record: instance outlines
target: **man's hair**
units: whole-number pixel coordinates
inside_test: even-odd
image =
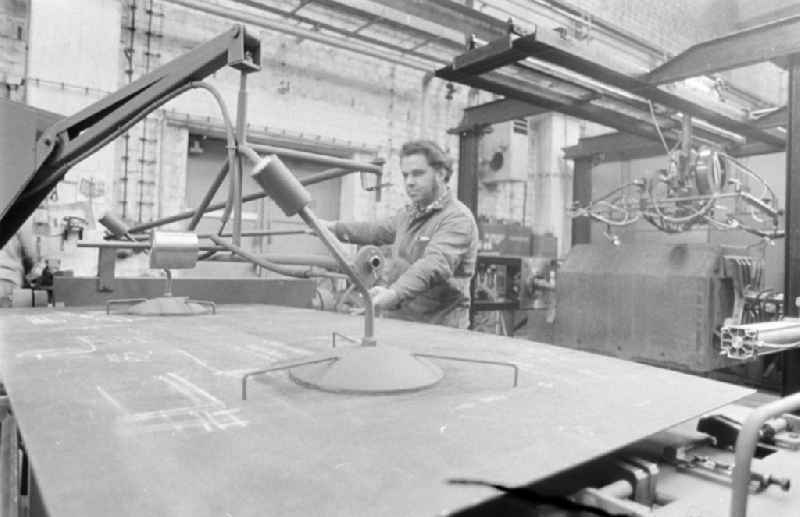
[[[428,163],[431,167],[445,171],[445,182],[449,181],[452,173],[452,163],[450,159],[441,147],[434,142],[429,140],[414,140],[405,143],[402,147],[400,153],[400,157],[416,154],[421,154],[425,156]]]

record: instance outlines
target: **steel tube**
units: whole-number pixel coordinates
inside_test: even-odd
[[[222,166],[217,176],[212,183],[197,208],[194,212],[192,218],[187,227],[188,231],[193,231],[198,225],[210,203],[218,191],[229,171],[229,163],[227,160]]]
[[[261,260],[277,264],[286,265],[309,266],[321,267],[333,271],[342,271],[342,267],[336,259],[325,255],[292,255],[276,254],[256,255],[239,248],[234,252],[249,260]],[[79,242],[77,247],[88,247],[122,249],[150,249],[151,245],[147,242],[115,241],[103,241],[101,242]],[[233,251],[227,243],[214,246],[202,245],[198,247],[198,251]],[[221,241],[221,237],[209,234],[208,238],[215,242]]]
[[[262,157],[257,154],[252,148],[251,146],[245,143],[241,143],[239,147],[239,152],[245,156],[253,165],[261,161]]]
[[[382,165],[372,163],[368,163],[347,159],[278,147],[261,144],[249,144],[255,150],[267,154],[275,154],[282,158],[291,158],[315,162],[350,171],[355,171],[368,172],[376,174],[382,174],[383,169]]]
[[[301,255],[267,254],[258,256],[275,263],[290,265],[300,265],[321,267],[333,271],[341,271],[341,267],[333,257],[318,254],[305,256]]]
[[[759,331],[758,335],[760,340],[766,343],[784,344],[800,342],[800,327],[793,328],[779,329],[764,331]]]
[[[79,247],[96,248],[103,249],[107,248],[118,249],[143,249],[147,250],[151,249],[151,242],[135,241],[109,240],[107,241],[92,242],[90,241],[80,241],[76,244]],[[207,251],[211,250],[220,251],[226,249],[218,246],[201,245],[197,248],[202,251]]]
[[[364,337],[362,343],[365,346],[375,346],[377,343],[374,337],[374,314],[375,310],[372,301],[371,294],[351,264],[347,261],[344,251],[338,243],[338,239],[323,225],[308,206],[299,209],[298,214],[318,235],[340,265],[344,273],[346,273],[362,294],[365,302],[365,320]]]
[[[315,235],[310,229],[303,229],[301,230],[268,230],[248,231],[244,231],[241,233],[242,237],[274,236],[285,235]],[[224,237],[230,237],[231,233],[222,233],[217,236]],[[198,238],[208,238],[210,234],[199,234]]]
[[[234,170],[232,186],[233,190],[233,216],[232,241],[234,245],[239,246],[241,242],[242,210],[243,168],[241,153],[237,153],[236,158],[236,163],[233,169]],[[239,146],[245,145],[246,140],[247,92],[246,88],[247,82],[247,75],[243,70],[240,74],[240,84],[238,94],[236,126],[236,138]]]
[[[318,271],[315,271],[311,265],[306,269],[294,266],[286,266],[269,261],[248,252],[240,247],[227,242],[221,238],[216,236],[211,236],[210,239],[220,246],[268,270],[288,276],[304,278],[309,278],[317,276],[326,276]]]
[[[193,217],[197,210],[190,210],[166,217],[146,223],[140,224],[129,228],[129,233],[139,233],[153,228]],[[299,180],[302,185],[311,185],[346,175],[355,171],[338,168],[325,171],[305,177]],[[243,203],[261,199],[269,196],[264,191],[241,197]],[[226,203],[218,203],[209,206],[205,209],[205,213],[225,208]]]
[[[751,475],[751,464],[760,435],[760,431],[763,425],[768,419],[800,408],[800,392],[759,407],[752,411],[744,422],[737,438],[735,449],[735,460],[732,478],[732,491],[730,511],[730,517],[746,517],[746,513]]]

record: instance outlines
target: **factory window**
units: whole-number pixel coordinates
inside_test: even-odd
[[[225,140],[191,133],[187,153],[186,206],[194,207],[199,204],[226,159]],[[299,217],[287,217],[269,198],[243,203],[242,231],[256,231],[262,229],[284,230],[305,229],[305,225]],[[326,250],[317,237],[307,235],[292,235],[288,236],[254,237],[242,238],[242,246],[249,250],[258,253],[303,254],[314,253],[327,254]],[[339,217],[340,179],[308,186],[313,202],[312,208],[319,217],[326,219],[335,219]],[[283,158],[286,164],[298,178],[323,171],[330,167],[306,161]],[[199,233],[218,232],[223,209],[208,213],[197,228]],[[246,159],[243,183],[243,196],[261,191],[260,187],[248,177],[250,164]],[[224,203],[228,192],[228,180],[220,188],[212,203]],[[230,233],[232,226],[230,221],[225,230]]]

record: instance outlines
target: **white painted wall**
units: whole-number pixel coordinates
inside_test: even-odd
[[[28,104],[65,115],[73,115],[117,88],[119,74],[120,0],[33,0],[31,5],[28,62]],[[83,238],[92,238],[94,221],[110,207],[116,161],[113,143],[76,165],[57,188],[57,200],[49,201],[45,217],[49,220],[51,237],[46,254],[59,254],[62,259],[62,269],[72,269],[77,274],[93,274],[96,267],[95,250],[75,248],[70,240],[62,245],[58,236],[62,217],[69,215],[81,216],[89,221],[90,227]],[[105,190],[103,197],[91,198],[81,193],[81,182],[93,181]]]

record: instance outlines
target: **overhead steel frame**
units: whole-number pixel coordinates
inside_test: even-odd
[[[260,69],[260,42],[253,36],[248,34],[243,26],[235,26],[224,33],[142,77],[130,84],[96,102],[74,115],[61,119],[45,130],[35,143],[35,155],[33,171],[21,171],[27,174],[23,188],[0,213],[0,245],[4,244],[33,212],[74,164],[92,154],[131,127],[149,113],[175,96],[195,85],[206,76],[227,65],[239,70],[242,76]],[[232,175],[236,192],[241,190],[241,170]],[[240,216],[240,196],[234,199],[234,212]],[[246,106],[240,90],[240,112]],[[245,129],[241,120],[239,132],[241,138]]]
[[[741,135],[745,140],[734,145],[719,138],[716,143],[738,156],[786,151],[786,185],[785,300],[796,300],[800,294],[800,208],[800,153],[800,16],[793,16],[696,45],[641,77],[630,76],[602,64],[602,59],[590,59],[553,35],[537,32],[523,36],[509,34],[454,58],[451,64],[435,72],[439,77],[503,95],[507,99],[466,110],[461,124],[454,130],[462,136],[461,157],[477,154],[477,133],[488,125],[513,118],[538,113],[542,110],[559,112],[605,125],[623,132],[584,140],[578,145],[566,150],[566,157],[575,160],[573,200],[587,203],[591,195],[591,170],[593,161],[602,156],[606,160],[625,160],[662,154],[663,146],[655,141],[654,128],[647,129],[640,119],[592,103],[593,97],[577,101],[537,90],[522,81],[512,79],[495,70],[518,63],[529,56],[559,66],[710,123],[714,126]],[[661,89],[658,85],[760,62],[769,59],[789,70],[788,105],[756,121],[731,117]],[[783,394],[800,391],[800,350],[783,353]],[[476,181],[475,160],[468,160],[459,170],[459,184]],[[589,241],[588,222],[573,221],[573,244]],[[797,317],[798,309],[795,303],[786,302],[786,314]],[[459,192],[469,190],[470,198],[475,196],[469,188],[459,186]],[[776,128],[785,127],[785,138]]]

